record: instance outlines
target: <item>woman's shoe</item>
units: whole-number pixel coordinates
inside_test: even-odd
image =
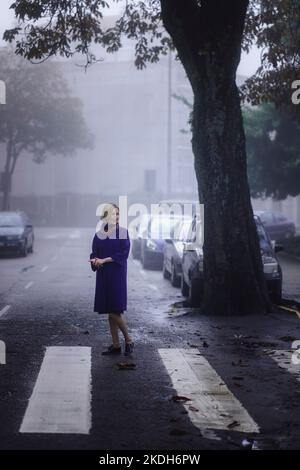
[[[124,355],[127,356],[132,354],[134,347],[134,343],[132,342],[130,343],[125,343],[125,350]]]
[[[102,355],[107,355],[120,354],[121,352],[121,347],[117,348],[114,347],[114,345],[110,345],[107,349],[107,350],[102,352]]]

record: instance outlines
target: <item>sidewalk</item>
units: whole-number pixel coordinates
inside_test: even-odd
[[[283,274],[283,297],[291,300],[295,300],[300,303],[300,259],[284,252],[279,252],[278,257],[282,268]]]

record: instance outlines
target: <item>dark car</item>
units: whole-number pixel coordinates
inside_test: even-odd
[[[141,251],[142,239],[147,230],[148,222],[149,224],[150,215],[146,213],[141,216],[139,221],[135,226],[134,231],[135,229],[135,233],[132,239],[132,247],[131,251],[133,259],[141,259]]]
[[[267,211],[254,211],[255,215],[259,217],[265,228],[271,240],[276,240],[274,241],[286,239],[295,236],[295,224],[290,220],[286,217],[279,213]]]
[[[178,238],[170,239],[165,240],[164,254],[163,265],[163,275],[165,279],[170,279],[172,285],[176,287],[180,286],[180,283],[182,271],[182,259],[184,242],[188,240],[187,239],[192,219],[190,218],[181,222],[178,229]]]
[[[153,214],[150,218],[147,228],[141,241],[141,260],[144,269],[153,268],[157,268],[162,269],[163,265],[165,239],[174,238],[175,228],[185,217],[183,215]]]
[[[192,307],[200,306],[203,289],[203,252],[202,245],[197,242],[197,235],[198,227],[197,220],[194,218],[190,228],[189,234],[185,243],[183,252],[182,261],[181,291],[184,296],[188,297]],[[281,250],[283,246],[277,245],[273,246],[269,237],[259,217],[255,215],[256,226],[259,237],[260,246],[264,272],[265,277],[270,297],[274,303],[279,304],[282,296],[282,269],[276,256],[276,252]]]
[[[34,235],[33,226],[30,222],[28,217],[24,211],[5,211],[0,213],[0,248],[1,252],[6,251],[11,251],[19,253],[23,256],[27,256],[28,252],[33,252],[34,240]]]

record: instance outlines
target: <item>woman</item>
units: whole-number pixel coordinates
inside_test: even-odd
[[[125,356],[129,355],[133,353],[134,344],[129,334],[125,320],[122,315],[127,308],[127,260],[130,249],[130,242],[128,230],[119,226],[119,209],[117,205],[108,203],[105,207],[101,218],[102,222],[99,230],[94,236],[90,257],[91,269],[96,272],[96,287],[94,305],[94,311],[100,314],[108,314],[112,343],[102,354],[106,355],[111,354],[121,354],[121,347],[119,341],[119,328],[122,332],[125,340]]]

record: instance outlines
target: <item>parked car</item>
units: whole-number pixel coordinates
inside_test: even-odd
[[[258,216],[263,224],[271,240],[275,240],[275,241],[293,237],[296,231],[294,223],[286,217],[279,213],[267,211],[254,211],[254,214]]]
[[[176,287],[180,286],[180,283],[182,271],[182,259],[184,242],[187,241],[187,238],[191,224],[192,218],[187,218],[189,219],[184,220],[179,223],[178,232],[178,237],[172,239],[170,238],[165,240],[164,252],[163,263],[163,275],[165,279],[170,279],[172,285]]]
[[[23,256],[27,256],[28,252],[33,252],[34,240],[34,233],[33,226],[25,212],[21,211],[4,211],[0,213],[0,251],[12,251],[20,253]]]
[[[200,205],[199,200],[194,200],[188,199],[184,200],[180,199],[166,199],[164,200],[159,201],[159,206],[165,205],[166,203],[169,208],[173,205],[178,205],[183,215],[192,217],[193,216],[199,212],[200,212]],[[187,213],[183,212],[187,210]]]
[[[136,238],[135,236],[132,240],[132,246],[131,250],[132,256],[135,259],[141,259],[141,248],[143,235],[144,237],[147,232],[147,229],[150,218],[150,214],[143,214],[140,218],[140,219],[139,223],[135,226],[136,234]]]
[[[197,241],[196,235],[198,228],[197,220],[194,218],[191,224],[188,236],[183,248],[182,263],[181,290],[183,296],[188,297],[191,306],[194,307],[200,306],[203,289],[203,248]],[[277,304],[280,303],[282,295],[282,269],[276,256],[276,252],[282,249],[282,245],[273,245],[259,217],[255,215],[256,226],[258,232],[262,258],[264,273],[270,297],[273,302]]]
[[[185,217],[182,215],[153,214],[150,218],[145,235],[141,240],[141,260],[144,269],[153,268],[163,268],[163,263],[165,239],[174,238],[175,228]]]

